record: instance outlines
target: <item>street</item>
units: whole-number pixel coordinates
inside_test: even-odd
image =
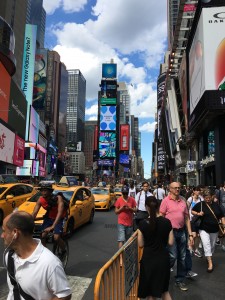
[[[96,211],[93,224],[84,226],[74,232],[73,236],[69,240],[70,251],[69,262],[66,270],[73,292],[72,300],[93,300],[93,291],[96,275],[98,271],[112,256],[117,250],[117,232],[116,228],[117,218],[112,208],[111,212]],[[218,245],[214,257],[214,262],[215,268],[214,272],[210,274],[206,272],[206,263],[205,258],[199,258],[193,257],[193,271],[198,273],[197,279],[186,279],[189,289],[187,292],[183,292],[174,286],[174,279],[175,271],[171,272],[171,279],[170,290],[172,299],[179,300],[183,299],[190,300],[223,300],[225,296],[225,291],[224,276],[225,264],[224,253]],[[6,273],[3,267],[2,259],[0,259],[0,300],[5,300],[7,295]],[[3,249],[3,244],[1,239],[0,244],[0,254],[2,257]]]

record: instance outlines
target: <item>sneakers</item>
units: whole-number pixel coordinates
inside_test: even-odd
[[[225,245],[222,245],[221,248],[225,253]]]
[[[185,283],[181,282],[176,282],[175,285],[176,286],[182,291],[187,291],[188,289],[188,288]]]
[[[192,278],[198,276],[198,274],[192,271],[188,271],[186,275],[186,278]]]
[[[222,245],[221,244],[220,239],[217,239],[216,243],[214,243],[218,246]]]
[[[203,257],[201,252],[197,249],[194,251],[194,255],[199,258],[202,258]]]

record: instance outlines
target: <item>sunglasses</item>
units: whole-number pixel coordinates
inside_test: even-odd
[[[182,188],[178,187],[172,187],[170,188],[180,190]]]

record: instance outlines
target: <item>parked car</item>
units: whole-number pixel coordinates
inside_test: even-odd
[[[122,191],[121,193],[122,187],[118,187],[117,185],[114,189],[114,191],[116,198],[117,199],[122,196]]]
[[[7,183],[3,184],[0,184],[0,224],[2,224],[3,219],[8,215],[13,212],[14,209],[19,206],[29,198],[36,193],[36,190],[34,189],[32,185],[25,184],[21,183]]]
[[[94,198],[91,192],[88,188],[80,186],[72,186],[68,187],[66,186],[56,185],[52,187],[54,188],[53,195],[60,193],[62,193],[66,200],[70,202],[69,207],[68,217],[66,221],[64,231],[70,236],[74,230],[80,226],[86,223],[92,223],[94,218],[95,208],[94,202]],[[17,209],[22,210],[29,212],[27,213],[32,213],[34,208],[37,201],[41,195],[41,193],[39,190],[38,193],[29,199]],[[36,218],[39,219],[35,221],[35,231],[40,231],[40,226],[43,222],[43,218],[46,213],[45,209],[41,207]]]
[[[110,210],[113,205],[114,205],[116,198],[113,189],[105,187],[93,187],[91,190],[92,193],[95,199],[95,209],[97,209]]]

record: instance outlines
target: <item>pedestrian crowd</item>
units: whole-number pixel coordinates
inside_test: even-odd
[[[213,254],[215,250],[215,244],[220,245],[225,252],[225,245],[223,237],[225,233],[225,184],[215,189],[203,186],[189,187],[181,186],[180,182],[172,182],[165,188],[161,183],[151,189],[148,181],[143,182],[140,192],[135,188],[133,182],[129,188],[127,185],[122,188],[122,196],[117,201],[115,205],[115,211],[118,216],[118,236],[119,248],[132,235],[132,220],[134,230],[138,229],[138,243],[139,247],[143,248],[143,253],[140,263],[140,270],[138,294],[138,298],[145,298],[149,300],[160,298],[164,300],[168,300],[172,299],[169,292],[169,287],[170,275],[175,273],[175,285],[182,291],[187,291],[186,278],[192,278],[199,275],[192,270],[192,257],[193,255],[199,258],[205,256],[206,260],[205,266],[207,273],[212,273],[214,269],[213,258]],[[125,216],[130,218],[128,227]],[[127,210],[127,202],[130,203]],[[123,263],[121,258],[120,265]]]

